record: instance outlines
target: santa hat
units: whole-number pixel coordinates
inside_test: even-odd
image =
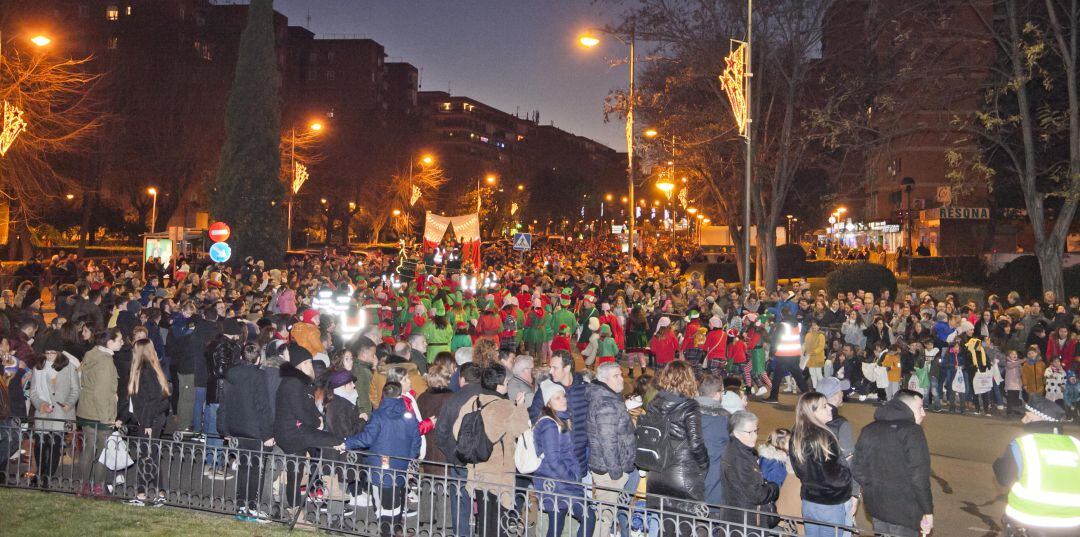
[[[591,291],[587,291],[584,295],[584,299],[587,301],[594,302],[595,304],[596,298],[594,292],[590,290]]]
[[[588,322],[588,327],[590,331],[596,331],[600,329],[600,323],[598,317],[591,317]]]
[[[727,332],[728,337],[733,338],[737,337],[739,336],[739,332],[737,329],[733,328],[729,328]]]

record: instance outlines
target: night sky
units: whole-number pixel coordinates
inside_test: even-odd
[[[275,0],[274,8],[288,17],[290,25],[307,26],[319,39],[337,34],[373,39],[384,46],[388,61],[404,61],[419,67],[421,90],[451,90],[451,94],[467,96],[513,114],[519,110],[522,117],[539,109],[541,122],[599,141],[621,151],[625,149],[624,128],[619,118],[613,123],[603,123],[603,100],[610,90],[626,87],[628,72],[626,66],[610,67],[611,60],[627,55],[626,47],[613,40],[586,51],[575,43],[580,30],[616,22],[617,10],[611,4],[595,5],[588,0]]]

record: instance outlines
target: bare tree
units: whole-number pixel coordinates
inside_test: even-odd
[[[12,142],[5,155],[0,158],[0,192],[9,205],[12,228],[20,237],[24,259],[30,252],[30,228],[38,221],[40,208],[45,200],[59,200],[78,185],[72,174],[78,170],[72,163],[72,157],[93,151],[92,138],[105,121],[91,91],[98,79],[84,68],[90,59],[65,59],[42,53],[27,53],[17,49],[7,49],[0,61],[0,98],[10,110],[19,110],[25,127]]]
[[[993,67],[983,109],[967,119],[965,126],[983,142],[982,165],[976,164],[986,177],[1002,173],[1016,177],[1035,239],[1035,254],[1039,261],[1043,287],[1062,296],[1064,292],[1062,261],[1066,238],[1080,199],[1080,94],[1077,63],[1080,50],[1080,0],[997,0],[990,2],[965,0],[980,17],[984,30],[991,36],[999,60]],[[1052,209],[1056,209],[1056,218],[1052,218]]]
[[[382,231],[389,223],[399,236],[412,235],[417,227],[423,224],[422,216],[426,210],[436,206],[439,199],[439,190],[448,181],[442,169],[437,163],[424,166],[413,166],[411,176],[408,168],[400,169],[382,184],[369,184],[366,207],[361,215],[372,228],[372,242],[379,242]],[[420,194],[419,198],[412,204],[415,188]],[[404,218],[404,211],[410,211],[408,219]],[[397,218],[393,214],[395,210],[399,211]]]

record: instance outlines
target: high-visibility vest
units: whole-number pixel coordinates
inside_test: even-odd
[[[779,357],[797,357],[801,356],[802,348],[800,337],[801,326],[797,324],[781,323],[779,329],[781,334],[773,351],[774,356]]]
[[[1009,491],[1006,515],[1029,527],[1060,528],[1080,527],[1080,440],[1067,435],[1049,434],[1029,434],[1016,439],[1020,458],[1021,470],[1019,478]]]

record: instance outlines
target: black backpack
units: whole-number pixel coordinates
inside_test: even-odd
[[[670,438],[670,423],[665,414],[658,412],[647,412],[639,416],[635,432],[636,446],[635,465],[639,468],[646,471],[663,471],[669,466],[672,454]]]
[[[489,438],[486,432],[482,414],[482,410],[493,401],[481,405],[478,397],[474,402],[474,409],[462,417],[456,441],[455,455],[463,464],[475,464],[488,461],[492,453],[494,444]]]

